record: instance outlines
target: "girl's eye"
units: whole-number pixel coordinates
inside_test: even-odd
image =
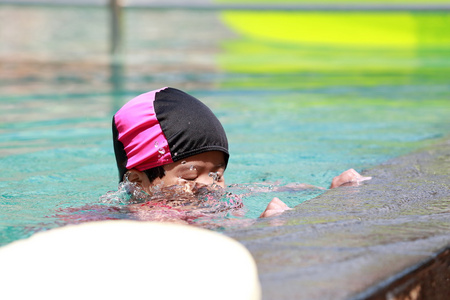
[[[197,178],[197,176],[191,175],[185,175],[183,176],[179,176],[178,178],[182,180],[189,181],[195,181]]]
[[[195,165],[190,165],[188,169],[183,168],[182,172],[180,172],[178,177],[181,179],[188,181],[194,181],[197,179],[198,175],[198,171]]]

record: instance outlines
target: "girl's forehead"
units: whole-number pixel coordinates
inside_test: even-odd
[[[202,153],[192,156],[188,157],[177,162],[167,165],[167,167],[175,167],[184,169],[184,168],[188,169],[192,166],[209,166],[218,168],[222,167],[224,168],[226,164],[225,161],[225,156],[222,152],[218,151],[210,151]]]
[[[219,151],[208,151],[192,156],[191,156],[181,161],[181,162],[185,161],[186,163],[189,162],[210,162],[216,164],[224,164],[225,162],[225,156],[223,152]]]

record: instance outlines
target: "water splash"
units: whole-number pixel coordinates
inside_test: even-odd
[[[209,221],[231,217],[243,217],[246,212],[242,200],[239,196],[226,191],[225,189],[215,186],[203,186],[199,187],[193,182],[187,182],[183,185],[163,186],[156,186],[152,187],[150,193],[146,193],[138,184],[126,181],[120,183],[117,191],[111,191],[100,197],[100,201],[105,204],[126,206],[133,219],[152,221],[171,221],[191,224],[192,223],[200,222],[204,225],[205,220]]]
[[[220,179],[220,173],[218,172],[209,172],[208,176],[213,178],[213,184]]]
[[[110,191],[100,197],[99,199],[101,203],[119,205],[132,203],[134,201],[144,201],[148,195],[137,183],[129,182],[127,176],[124,181],[119,184],[117,191]]]
[[[298,190],[288,186],[282,186],[267,184],[237,184],[229,186],[225,189],[213,184],[209,186],[198,185],[191,181],[181,181],[179,185],[167,186],[154,186],[148,193],[137,184],[129,181],[126,176],[124,181],[119,184],[117,191],[110,191],[100,197],[100,204],[58,209],[56,214],[51,217],[60,225],[69,224],[76,224],[89,221],[124,219],[147,221],[170,222],[193,225],[199,227],[220,230],[227,228],[241,228],[253,224],[261,212],[257,207],[251,205],[252,202],[262,201],[268,203],[273,196],[272,192],[280,189],[284,195],[283,200],[287,200],[290,193],[297,199]],[[243,199],[250,202],[250,206],[244,206]],[[217,174],[212,172],[213,177]]]

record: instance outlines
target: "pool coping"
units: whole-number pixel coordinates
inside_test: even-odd
[[[243,243],[253,255],[258,265],[264,299],[407,299],[425,299],[422,295],[432,295],[434,299],[441,299],[450,288],[438,283],[450,281],[450,209],[450,183],[448,169],[450,158],[450,139],[448,137],[433,145],[407,155],[393,159],[373,168],[363,171],[364,175],[373,176],[372,180],[357,187],[347,187],[330,190],[320,196],[299,205],[281,216],[262,220],[250,228],[229,230],[224,233]]]
[[[418,299],[419,293],[422,299],[447,299],[445,295],[450,295],[450,284],[447,283],[450,281],[450,246],[446,248],[434,255],[399,273],[394,275],[383,282],[367,289],[352,300],[367,299],[372,300],[385,299]]]

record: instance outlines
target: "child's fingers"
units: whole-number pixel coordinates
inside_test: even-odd
[[[349,185],[357,185],[361,182],[372,179],[372,177],[364,177],[360,175],[357,171],[353,169],[349,169],[338,176],[336,176],[333,180],[331,185],[330,188],[335,188],[344,185],[344,184]]]
[[[278,198],[276,197],[272,199],[265,210],[260,216],[261,218],[275,216],[280,214],[287,210],[288,210],[292,209],[290,208],[282,201]]]

